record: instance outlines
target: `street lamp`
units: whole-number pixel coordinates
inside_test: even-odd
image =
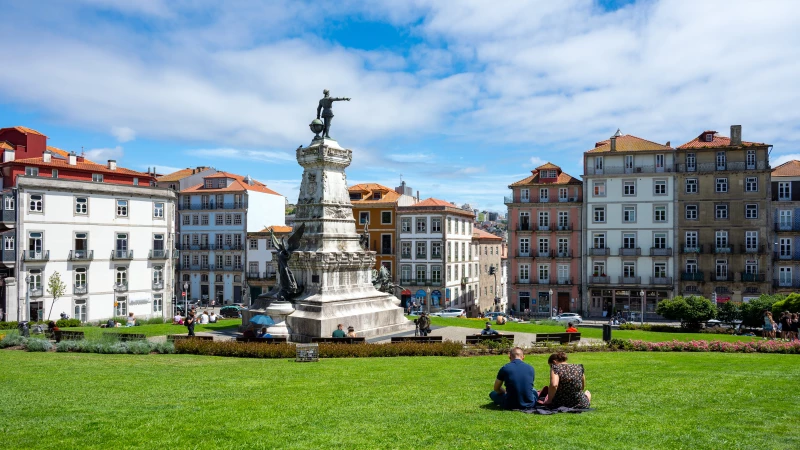
[[[640,294],[642,300],[641,301],[641,324],[643,327],[644,322],[645,304],[645,296],[646,294],[644,290],[641,290],[639,294]]]
[[[30,290],[31,276],[27,275],[25,279],[26,283],[26,313],[28,317],[28,321],[31,321],[30,312]]]
[[[549,291],[549,312],[552,313],[553,309],[552,298],[553,294],[553,290],[551,288]]]
[[[427,312],[430,313],[431,307],[431,292],[432,292],[430,287],[428,287],[427,290],[428,297],[427,300]]]
[[[188,282],[184,282],[183,286],[184,290],[184,315],[188,317],[188,290],[189,286]]]

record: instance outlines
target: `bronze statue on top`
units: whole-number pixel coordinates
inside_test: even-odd
[[[317,111],[317,121],[322,117],[323,123],[322,137],[330,139],[329,132],[331,122],[333,117],[332,108],[333,102],[338,101],[349,101],[352,99],[343,97],[342,98],[334,97],[330,97],[328,88],[323,90],[324,97],[319,100]]]
[[[296,281],[294,276],[288,266],[289,261],[292,253],[300,247],[300,240],[304,232],[305,223],[302,223],[293,234],[289,237],[288,242],[283,238],[279,241],[276,239],[272,230],[270,230],[270,235],[271,241],[276,250],[275,256],[278,262],[278,283],[268,295],[282,301],[288,301],[300,295],[304,291],[304,286],[299,286]]]

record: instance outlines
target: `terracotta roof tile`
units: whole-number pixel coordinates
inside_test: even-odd
[[[490,233],[484,230],[476,228],[473,228],[473,236],[472,234],[473,239],[486,239],[497,240],[502,241],[502,238],[493,234]]]
[[[16,129],[16,130],[25,134],[32,134],[37,135],[44,136],[43,134],[37,131],[27,127],[23,126],[14,126],[16,127],[4,128],[0,129],[0,131],[6,129]]]
[[[776,177],[789,177],[800,176],[800,161],[796,160],[791,160],[782,164],[777,167],[772,171],[771,176]]]
[[[0,148],[5,149],[11,150],[15,150],[15,147],[13,146],[9,143],[5,141],[0,141]]]
[[[451,203],[441,200],[433,198],[429,198],[409,206],[414,207],[421,206],[443,206],[448,207],[459,208],[457,206]]]
[[[543,170],[554,169],[558,170],[562,169],[558,166],[550,162],[547,162],[547,163],[540,166],[535,169],[536,170]]]
[[[157,181],[162,182],[179,181],[185,178],[194,174],[193,171],[203,171],[209,169],[209,167],[200,166],[202,167],[182,169],[172,173],[164,175],[158,178],[157,177]]]
[[[282,195],[270,189],[264,184],[255,180],[252,180],[252,184],[245,183],[243,176],[226,172],[219,172],[204,178],[232,178],[234,181],[224,188],[205,188],[203,183],[181,190],[182,193],[195,192],[207,192],[211,193],[228,192],[237,192],[252,191],[265,193],[275,195]]]
[[[622,135],[616,138],[616,152],[643,151],[655,151],[662,150],[666,151],[675,150],[672,147],[647,140],[631,135]],[[585,153],[593,153],[610,152],[610,139],[602,141],[595,144],[595,148],[588,151]]]
[[[107,166],[99,164],[86,160],[82,162],[77,162],[76,165],[70,165],[67,159],[51,159],[51,162],[44,162],[42,157],[36,158],[29,158],[14,160],[7,164],[19,164],[58,168],[83,170],[96,173],[121,174],[147,178],[152,178],[151,174],[135,171],[117,166],[116,170],[110,170]]]
[[[716,131],[706,130],[698,136],[690,141],[678,147],[679,149],[700,148],[710,148],[727,147],[731,146],[730,142],[730,138],[718,135]],[[741,146],[765,146],[769,144],[757,143],[743,141]],[[710,142],[705,140],[705,136],[710,133],[713,134],[712,140]]]
[[[236,179],[240,178],[244,178],[244,177],[226,172],[220,171],[216,173],[205,177],[203,178],[232,178]]]
[[[511,184],[509,188],[517,186],[533,185],[537,184],[544,185],[582,185],[582,181],[564,172],[561,173],[556,181],[544,183],[540,181],[538,172],[534,171],[532,175]]]
[[[351,203],[355,205],[378,204],[396,203],[400,199],[400,194],[385,186],[375,183],[361,183],[348,188],[348,191],[352,193],[366,193],[367,195],[360,200],[351,200]],[[382,193],[381,198],[377,200],[373,199],[373,194],[376,192]]]
[[[275,233],[289,233],[294,229],[290,226],[286,226],[274,225],[273,226],[267,227],[260,231],[262,233],[269,233],[271,230]]]

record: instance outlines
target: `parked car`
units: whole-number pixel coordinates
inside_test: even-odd
[[[220,308],[220,316],[228,318],[235,318],[239,317],[241,311],[246,309],[242,307],[235,305],[231,305]]]
[[[582,318],[579,314],[575,313],[563,313],[559,315],[551,317],[551,320],[554,320],[560,323],[565,324],[571,322],[576,325],[582,323]]]
[[[447,317],[458,317],[466,314],[464,309],[448,308],[431,314],[432,316]]]

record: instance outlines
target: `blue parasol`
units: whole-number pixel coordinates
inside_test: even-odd
[[[266,326],[275,325],[275,322],[268,316],[261,314],[260,315],[256,315],[251,318],[250,321],[251,324],[254,324]]]

